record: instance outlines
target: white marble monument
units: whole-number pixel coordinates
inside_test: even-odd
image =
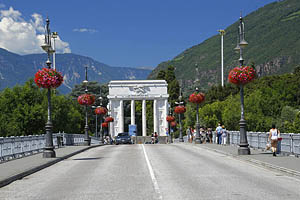
[[[109,130],[112,137],[116,136],[119,132],[124,132],[124,113],[123,100],[131,100],[131,124],[134,125],[135,123],[135,101],[139,100],[142,101],[142,136],[146,136],[146,121],[147,123],[146,114],[146,101],[150,100],[153,101],[153,115],[154,132],[156,132],[161,136],[166,136],[166,129],[168,126],[166,119],[168,112],[168,103],[167,82],[164,80],[126,80],[122,81],[110,81],[108,85],[109,91],[108,100],[109,98],[109,107],[111,115],[114,119],[114,122],[110,124]]]

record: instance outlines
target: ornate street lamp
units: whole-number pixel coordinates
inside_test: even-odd
[[[180,100],[182,100],[182,96],[180,94],[179,99],[179,101],[174,103],[177,105],[174,109],[174,111],[177,115],[178,113],[179,121],[179,126],[180,124],[179,133],[180,133],[179,136],[179,142],[184,142],[183,137],[182,130],[181,115],[181,114],[186,112],[186,108],[184,106],[184,102]]]
[[[95,118],[96,122],[95,123],[95,133],[94,135],[97,139],[98,135],[98,119],[97,118],[98,114],[95,113]],[[93,109],[99,108],[101,106],[92,106]]]
[[[88,133],[89,128],[88,125],[88,115],[87,108],[88,104],[85,104],[85,124],[84,131],[85,129],[84,145],[86,146],[90,146],[91,140]],[[89,93],[88,92],[88,87],[87,89],[88,84],[87,71],[87,65],[85,65],[85,80],[83,82],[85,85],[85,94]]]
[[[87,64],[85,67],[85,81],[84,79],[83,83],[85,86],[85,94],[79,96],[78,99],[78,103],[85,106],[85,126],[84,128],[85,132],[84,141],[84,145],[89,146],[91,142],[91,140],[88,133],[89,128],[88,125],[88,117],[87,106],[90,105],[94,104],[95,100],[95,96],[90,94],[88,94],[88,90],[87,85],[88,85],[87,74]]]
[[[46,64],[48,68],[42,68],[44,69],[38,71],[35,75],[35,80],[36,84],[40,87],[47,88],[48,90],[47,96],[48,102],[48,114],[47,121],[45,127],[46,132],[45,139],[45,147],[43,153],[43,157],[46,158],[51,158],[56,157],[56,153],[55,153],[53,144],[52,127],[53,129],[52,120],[51,99],[51,88],[55,88],[59,86],[63,81],[61,74],[52,69],[51,68],[50,54],[52,54],[53,50],[51,44],[51,36],[49,24],[50,24],[50,21],[47,17],[46,22],[46,27],[45,38],[44,42],[41,47],[47,54],[48,58],[46,62]]]
[[[199,91],[197,87],[196,90],[193,94],[192,93],[189,97],[189,101],[192,103],[196,104],[197,108],[196,109],[196,133],[195,144],[200,144],[201,142],[200,136],[200,132],[199,115],[199,104],[203,102],[205,99],[205,95],[203,93],[199,93]]]
[[[244,85],[248,83],[253,80],[256,76],[255,68],[247,66],[244,66],[243,51],[243,50],[248,44],[245,40],[245,35],[244,24],[242,16],[241,15],[238,29],[239,31],[237,48],[236,46],[235,50],[239,50],[240,56],[239,60],[240,66],[235,68],[231,70],[228,77],[229,81],[230,82],[239,86],[240,88],[241,110],[241,117],[239,125],[240,125],[240,142],[238,150],[238,154],[241,155],[248,155],[250,154],[250,150],[249,145],[247,139],[246,125],[246,121],[244,117]]]
[[[55,44],[55,40],[58,36],[58,33],[57,32],[53,32],[51,36],[53,39],[53,69],[56,69],[56,59],[55,61],[56,57],[56,51]]]
[[[107,113],[107,109],[104,107],[102,107],[102,103],[100,103],[100,107],[99,107],[95,109],[95,113],[98,115],[100,115],[100,122],[101,126],[100,133],[100,144],[103,144],[103,128],[102,123],[103,125],[102,120],[103,116]]]
[[[219,34],[220,32],[221,38],[221,84],[223,88],[224,86],[224,63],[223,48],[223,38],[225,34],[225,30],[218,30]]]
[[[166,118],[166,119],[168,123],[168,130],[169,136],[171,137],[171,141],[172,143],[171,130],[171,124],[174,120],[175,122],[175,117],[173,116],[172,115],[171,109],[169,107],[169,114]]]

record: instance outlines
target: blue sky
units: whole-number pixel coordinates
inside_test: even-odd
[[[0,46],[18,54],[41,53],[39,45],[41,41],[46,17],[49,16],[51,31],[57,31],[60,37],[56,42],[58,52],[73,53],[90,57],[96,60],[112,66],[133,67],[147,66],[156,67],[159,63],[171,59],[186,49],[202,42],[212,36],[218,34],[217,30],[223,29],[238,20],[241,11],[245,15],[275,0],[158,0],[53,0],[49,1],[41,0],[0,0]]]

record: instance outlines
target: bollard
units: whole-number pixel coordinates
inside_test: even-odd
[[[276,154],[280,154],[281,152],[281,144],[282,138],[278,138],[277,147],[277,149]]]
[[[59,135],[57,135],[57,145],[59,149],[61,143],[61,139]]]

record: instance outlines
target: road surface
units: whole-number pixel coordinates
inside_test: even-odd
[[[268,170],[228,156],[190,145],[177,144],[167,145],[148,145],[109,145],[91,149],[24,178],[0,189],[0,199],[37,200],[94,200],[107,199],[116,200],[120,199],[129,200],[159,199],[170,200],[193,199],[217,199],[248,200],[252,199],[259,200],[293,199],[300,200],[300,180],[280,173]]]

